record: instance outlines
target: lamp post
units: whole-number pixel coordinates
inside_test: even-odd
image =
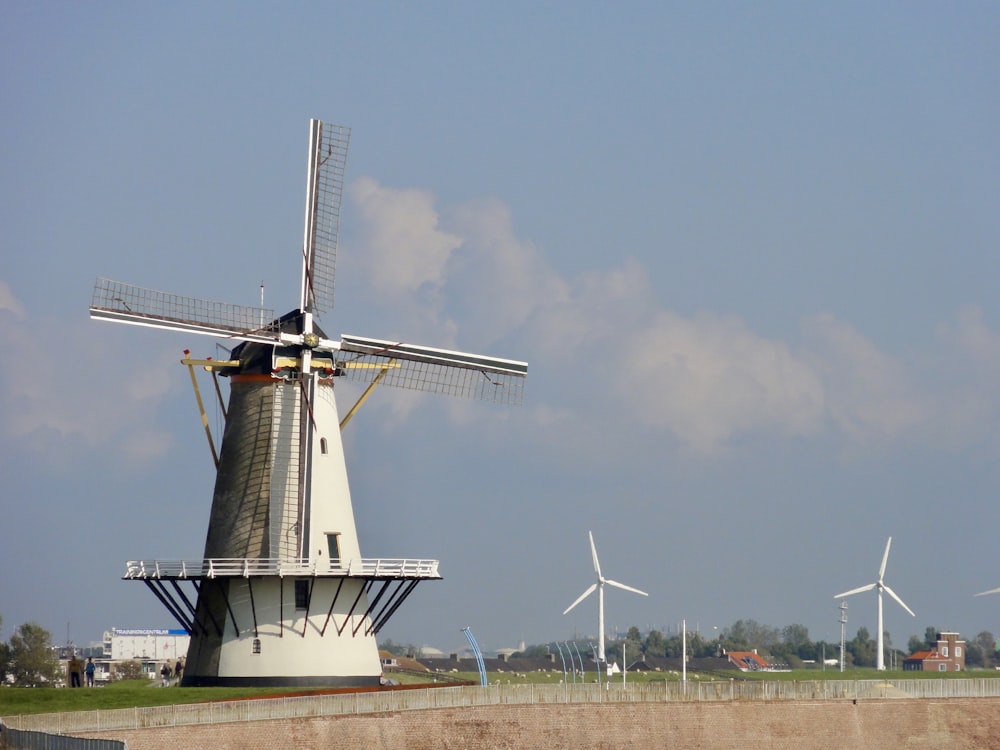
[[[623,688],[626,683],[627,667],[626,650],[627,642],[627,638],[622,641],[622,662],[623,660],[622,668]]]

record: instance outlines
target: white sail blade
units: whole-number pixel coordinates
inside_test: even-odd
[[[331,310],[334,305],[334,281],[343,188],[350,129],[312,119],[310,125],[309,160],[307,171],[301,310],[317,314]]]
[[[224,303],[183,296],[136,286],[99,277],[95,285],[90,311],[91,318],[240,340],[274,343],[279,338],[274,311],[269,309]]]
[[[565,615],[581,602],[588,596],[598,587],[596,583],[588,587],[581,596],[570,605],[562,614]]]
[[[865,586],[860,587],[834,596],[835,599],[843,598],[859,593],[871,590],[875,588],[877,584],[876,583],[872,583]]]
[[[879,575],[878,578],[880,582],[883,579],[891,544],[892,538],[890,535],[887,542],[879,571]]]
[[[605,583],[612,586],[631,592],[645,596],[649,596],[647,593],[640,590],[615,581],[609,579],[605,579]]]
[[[340,345],[342,366],[348,379],[369,382],[381,374],[380,384],[448,395],[459,396],[519,406],[523,400],[523,390],[527,369],[527,363],[487,356],[343,334]]]
[[[981,592],[974,595],[975,596],[979,596],[990,595],[1000,593],[1000,588],[996,588],[991,590]]]
[[[596,572],[599,580],[601,580],[601,572],[598,557],[596,552],[596,548],[592,532],[588,532],[589,536],[593,562],[595,572]]]
[[[526,376],[528,364],[524,362],[471,353],[421,346],[400,342],[377,339],[345,334],[341,337],[341,350],[391,359],[404,359],[448,366],[479,370],[499,374],[508,374],[522,377]]]
[[[903,601],[889,586],[883,584],[883,590],[889,594],[893,599],[909,613],[915,617],[915,614]]]

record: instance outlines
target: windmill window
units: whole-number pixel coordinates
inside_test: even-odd
[[[296,609],[304,610],[308,608],[309,591],[308,580],[295,580],[295,605]]]
[[[960,646],[956,646],[955,649],[955,657],[959,659],[962,655],[962,647]]]
[[[942,656],[946,658],[949,656],[949,650],[948,646],[943,646],[941,650]]]
[[[942,672],[947,671],[947,665],[942,663],[938,665],[938,671]]]
[[[261,642],[259,638],[254,638],[252,644],[252,654],[261,654]]]
[[[339,533],[327,533],[328,552],[331,565],[339,564],[341,554],[339,544]]]
[[[328,449],[327,440],[325,437],[320,440],[321,453],[324,455],[328,455]]]

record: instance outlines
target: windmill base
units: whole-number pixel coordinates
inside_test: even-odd
[[[335,687],[375,687],[381,685],[381,677],[366,675],[350,676],[331,676],[327,675],[307,676],[211,677],[194,675],[182,677],[181,687],[295,687],[312,688]]]

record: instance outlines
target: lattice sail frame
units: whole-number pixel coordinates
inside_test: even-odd
[[[304,238],[304,255],[301,309],[316,314],[331,311],[334,306],[334,284],[343,188],[350,135],[350,128],[312,120],[310,127],[310,143]]]
[[[444,350],[345,335],[342,338],[338,363],[350,381],[371,382],[377,378],[380,384],[412,390],[467,398],[508,405],[522,405],[527,364],[520,362]]]
[[[235,337],[240,339],[267,343],[277,341],[279,336],[275,311],[271,309],[206,300],[150,289],[99,277],[95,283],[90,310],[91,317],[118,322],[183,331],[219,337]]]
[[[339,342],[324,339],[312,350],[318,353],[334,352],[338,373],[353,382],[370,383],[376,380],[382,385],[515,406],[523,404],[523,390],[527,369],[527,363],[488,356],[344,334]],[[99,277],[95,284],[90,310],[92,317],[120,322],[263,343],[290,343],[294,335],[282,334],[272,309],[230,304],[188,297],[131,285]]]

